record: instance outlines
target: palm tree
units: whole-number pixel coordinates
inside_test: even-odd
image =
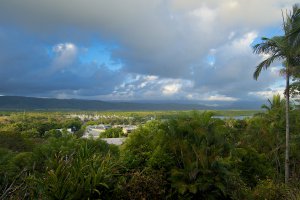
[[[276,94],[275,96],[274,94],[272,100],[268,99],[268,104],[270,105],[263,104],[261,107],[261,108],[266,110],[268,113],[272,111],[273,110],[281,109],[281,108],[283,101],[281,98],[280,94]]]
[[[282,129],[284,127],[285,123],[284,115],[285,111],[285,99],[281,98],[280,94],[276,94],[275,96],[274,94],[272,100],[268,99],[268,104],[264,104],[260,107],[266,111],[267,112],[261,113],[262,118],[268,125],[269,131],[270,129],[272,135],[269,139],[269,143],[272,149],[270,152],[271,153],[270,155],[273,159],[274,165],[275,163],[278,178],[282,171],[282,164],[280,160],[282,152],[283,152],[282,147],[282,139],[283,139],[281,135]]]
[[[291,31],[294,26],[295,28],[294,22],[299,21],[298,18],[300,17],[299,12],[299,8],[296,6],[294,6],[293,12],[289,14],[283,15],[283,22],[284,36],[275,36],[271,38],[262,38],[262,42],[254,46],[254,53],[260,54],[270,55],[257,66],[255,71],[253,75],[254,79],[257,80],[263,68],[264,70],[268,69],[272,63],[276,60],[283,60],[283,64],[286,81],[286,87],[285,91],[286,101],[285,109],[286,117],[286,135],[285,158],[285,183],[288,183],[289,175],[289,140],[290,136],[289,129],[289,114],[290,82],[291,70],[295,67],[299,60],[298,52],[299,52],[298,48],[292,44],[291,37]]]
[[[290,27],[288,31],[289,39],[289,43],[293,46],[295,47],[300,45],[300,8],[299,4],[295,4],[293,7],[292,14],[291,13],[289,19],[289,23]]]
[[[300,45],[300,6],[299,4],[295,4],[293,7],[293,10],[291,16],[288,20],[290,25],[288,34],[289,38],[289,43],[294,47],[299,47]],[[299,95],[300,93],[300,68],[298,67],[293,70],[293,81],[294,81],[291,85],[291,91],[292,95]]]

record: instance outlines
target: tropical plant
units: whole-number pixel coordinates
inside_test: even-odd
[[[47,168],[45,173],[41,175],[36,175],[31,177],[33,187],[36,188],[36,194],[41,197],[48,199],[88,199],[90,198],[95,199],[103,198],[112,186],[114,182],[117,171],[116,163],[109,154],[104,156],[97,154],[87,146],[81,146],[79,150],[68,156],[59,153],[52,159],[52,165]]]
[[[201,114],[194,112],[187,116],[182,116],[178,119],[172,120],[168,123],[165,141],[168,141],[168,148],[173,158],[174,156],[175,163],[172,167],[170,177],[171,185],[181,197],[185,198],[212,199],[216,198],[225,199],[229,197],[228,184],[229,176],[233,175],[230,171],[230,164],[229,160],[230,152],[230,145],[226,139],[226,129],[222,120],[212,118],[213,113],[206,112]]]
[[[122,130],[122,128],[117,127],[115,128],[111,128],[106,130],[99,135],[100,138],[119,138],[124,136],[124,134]]]
[[[121,151],[121,155],[126,166],[130,169],[134,168],[137,169],[142,169],[148,165],[155,165],[157,158],[156,148],[160,148],[160,144],[162,141],[162,136],[165,135],[164,131],[162,127],[162,123],[158,121],[151,121],[144,125],[140,127],[130,134],[122,147]],[[159,162],[160,164],[165,163],[165,161],[160,160]],[[159,155],[163,158],[162,154]],[[155,157],[152,160],[151,157]]]
[[[289,123],[289,114],[290,82],[290,78],[292,70],[296,67],[299,62],[299,49],[291,44],[292,43],[290,35],[291,29],[293,28],[295,20],[293,19],[298,16],[299,8],[293,10],[293,13],[283,15],[283,24],[284,36],[276,36],[269,38],[263,37],[262,42],[254,46],[254,53],[259,54],[264,54],[269,56],[267,58],[257,65],[256,69],[253,75],[254,79],[257,80],[263,68],[264,69],[268,69],[272,63],[276,60],[283,60],[284,72],[286,80],[286,87],[285,91],[286,101],[286,137],[285,160],[285,181],[287,184],[289,177],[289,141],[290,135],[289,128],[290,130]]]
[[[35,162],[34,169],[31,174],[27,179],[26,184],[30,187],[32,192],[30,196],[31,198],[54,199],[97,199],[102,198],[106,199],[116,182],[117,178],[115,178],[118,173],[118,163],[115,157],[118,153],[113,147],[109,146],[106,142],[99,140],[89,140],[79,139],[71,135],[63,135],[59,138],[53,137],[49,138],[46,143],[36,148],[33,152],[33,158]]]
[[[149,168],[141,171],[140,170],[136,170],[125,173],[119,184],[121,187],[116,193],[115,199],[129,199],[133,200],[148,199],[154,200],[167,199],[168,194],[167,187],[167,179],[165,171],[161,170],[153,170]]]
[[[273,137],[270,141],[270,146],[272,140],[274,144],[271,151],[270,151],[274,161],[275,164],[276,162],[276,169],[278,178],[282,170],[280,159],[281,160],[282,146],[284,145],[282,144],[283,138],[281,137],[285,121],[283,115],[284,117],[285,108],[284,110],[285,104],[285,100],[281,98],[282,97],[278,94],[273,96],[272,100],[268,99],[268,101],[269,105],[264,104],[260,107],[266,110],[266,113],[264,113],[263,119],[267,124],[269,130]]]

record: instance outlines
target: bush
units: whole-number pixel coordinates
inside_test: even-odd
[[[120,187],[118,192],[117,193],[117,199],[129,199],[134,200],[147,199],[156,200],[165,199],[168,193],[167,188],[167,183],[165,175],[165,172],[155,170],[147,169],[143,171],[134,171],[124,174],[123,179],[120,184]]]
[[[286,199],[286,197],[287,187],[283,184],[275,184],[272,180],[268,179],[267,179],[259,182],[257,186],[254,189],[252,195],[253,195],[253,199],[262,200],[268,199],[269,200],[278,200],[282,199],[282,200]]]
[[[117,138],[124,137],[124,132],[123,134],[122,128],[116,127],[118,128],[112,128],[108,129],[102,133],[101,133],[99,137],[102,138]]]
[[[0,146],[3,148],[9,149],[16,152],[29,151],[31,151],[33,147],[32,143],[27,138],[23,138],[20,134],[18,134],[11,132],[0,132]]]
[[[248,186],[252,188],[255,187],[260,180],[264,180],[268,178],[271,178],[274,173],[274,169],[272,167],[265,154],[259,154],[255,149],[251,148],[237,148],[235,152],[234,153],[234,157],[239,160],[234,164],[239,171],[241,178],[247,185]]]
[[[35,171],[27,182],[32,189],[31,198],[54,199],[94,199],[103,198],[111,195],[111,192],[116,184],[118,172],[118,163],[114,156],[118,156],[118,151],[114,146],[112,147],[105,142],[98,140],[92,140],[78,139],[71,135],[64,135],[60,138],[49,138],[45,144],[35,150],[33,155],[36,162],[35,167]]]

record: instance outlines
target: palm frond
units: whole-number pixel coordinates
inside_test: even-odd
[[[290,44],[294,47],[299,46],[300,42],[300,8],[299,4],[295,4],[293,7],[292,12],[288,14],[285,15],[285,17],[283,16],[284,29],[285,33],[288,37],[289,43]]]
[[[286,72],[286,68],[282,68],[284,69],[280,69],[279,73],[280,75],[281,76],[285,76],[287,71]]]
[[[287,41],[285,37],[281,36],[274,36],[276,37],[268,38],[261,38],[262,42],[258,44],[256,44],[253,48],[253,52],[256,54],[267,54],[271,53],[274,54],[278,54],[282,52],[286,49],[287,45]]]
[[[275,55],[271,56],[263,61],[257,66],[255,71],[253,75],[253,77],[256,81],[257,80],[262,70],[262,69],[266,69],[264,70],[268,69],[268,67],[272,64],[275,59],[277,59],[277,57],[278,56]]]
[[[270,107],[266,106],[268,105],[263,104],[261,107],[261,108],[266,110],[269,111],[271,110]]]
[[[288,42],[287,37],[283,36],[274,36],[276,37],[268,38],[262,38],[262,42],[258,44],[253,47],[253,52],[257,54],[271,54],[268,58],[264,60],[257,66],[253,76],[253,77],[256,81],[263,69],[268,69],[268,68],[274,61],[275,60],[285,59],[291,55],[293,54],[292,50],[288,44]]]

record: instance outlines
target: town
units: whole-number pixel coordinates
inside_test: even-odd
[[[134,125],[108,125],[100,124],[98,125],[93,125],[87,126],[85,131],[82,137],[85,138],[90,138],[92,139],[101,137],[102,139],[103,140],[107,142],[108,144],[112,144],[119,145],[123,143],[128,135],[129,134],[136,129],[137,129],[138,126]],[[122,132],[116,137],[110,137],[108,138],[104,137],[102,138],[101,135],[102,134],[109,130],[113,130],[114,129],[118,131],[119,130]]]

